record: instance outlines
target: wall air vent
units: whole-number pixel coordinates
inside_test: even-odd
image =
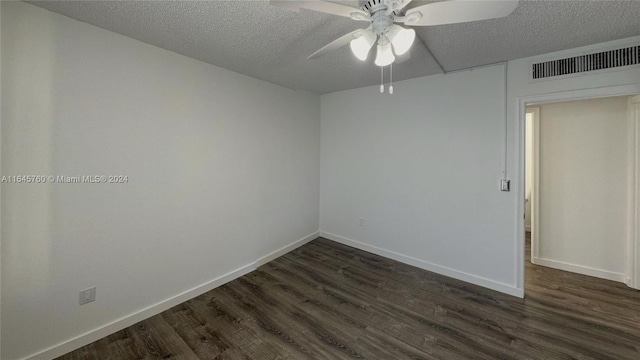
[[[623,48],[571,57],[567,58],[536,63],[532,64],[532,80],[543,79],[568,75],[608,69],[612,69],[636,65],[640,65],[640,46],[632,46]]]

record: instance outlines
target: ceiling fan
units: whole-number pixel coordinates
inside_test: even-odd
[[[518,0],[448,0],[430,3],[406,9],[411,0],[359,0],[360,9],[336,2],[314,0],[270,0],[270,4],[295,10],[306,9],[350,18],[357,21],[370,22],[368,27],[351,32],[335,40],[312,54],[309,59],[316,58],[349,44],[354,56],[360,60],[365,61],[373,46],[377,44],[375,64],[382,67],[392,64],[396,60],[396,56],[401,56],[408,52],[416,38],[415,30],[405,26],[425,26],[457,23],[503,17],[509,15],[518,5]]]

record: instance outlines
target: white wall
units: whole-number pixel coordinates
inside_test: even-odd
[[[321,234],[329,238],[445,274],[513,294],[515,281],[512,230],[511,194],[498,191],[502,165],[502,143],[504,135],[504,65],[498,65],[458,73],[420,78],[395,83],[395,95],[380,95],[377,86],[322,95],[321,194]],[[360,218],[364,218],[364,226],[359,225]]]
[[[209,65],[19,2],[2,2],[2,175],[128,175],[128,184],[2,184],[2,360],[18,359],[66,341],[175,296],[237,270],[231,277],[251,269],[254,260],[318,231],[320,99],[317,95],[290,90]],[[97,285],[97,302],[78,307],[78,290]],[[69,347],[62,346],[38,357],[47,358]]]
[[[534,113],[527,111],[526,118],[526,128],[525,132],[526,136],[525,145],[526,146],[525,153],[525,161],[526,167],[525,172],[526,176],[525,185],[525,199],[527,200],[525,206],[525,231],[531,231],[532,221],[531,206],[532,208],[533,174],[533,131]]]
[[[382,97],[374,87],[322,95],[322,132],[320,226],[322,235],[334,240],[444,274],[519,296],[524,295],[524,112],[527,102],[628,94],[640,91],[640,72],[637,68],[545,81],[530,82],[530,66],[533,62],[638,43],[640,36],[617,41],[507,62],[506,121],[507,131],[506,176],[512,180],[512,192],[504,193],[497,190],[502,168],[502,147],[505,98],[503,66],[499,65],[475,70],[410,80],[396,83],[396,95]],[[364,226],[359,225],[360,218],[364,218]]]
[[[627,240],[626,235],[627,195],[627,138],[628,96],[544,104],[540,105],[539,132],[539,220],[537,226],[537,247],[533,259],[534,263],[618,281],[624,281]]]
[[[244,267],[264,255],[318,230],[319,97],[278,87],[168,52],[22,3],[2,2],[2,175],[51,174],[128,174],[128,185],[2,185],[2,360],[18,358],[67,340]],[[640,89],[640,71],[632,70],[533,83],[528,78],[530,63],[545,56],[508,62],[507,87],[507,176],[512,179],[513,191],[505,194],[496,189],[501,176],[505,78],[502,65],[396,83],[396,95],[380,97],[375,87],[328,94],[322,97],[322,181],[321,221],[324,235],[374,252],[509,293],[522,295],[523,267],[522,239],[524,186],[522,104],[561,96],[591,96]],[[97,284],[98,301],[78,308],[78,289]],[[640,37],[548,55],[554,56],[638,42]]]

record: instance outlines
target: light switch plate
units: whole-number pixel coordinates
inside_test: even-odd
[[[510,190],[510,180],[506,179],[501,179],[500,184],[500,190],[505,192],[509,192]]]

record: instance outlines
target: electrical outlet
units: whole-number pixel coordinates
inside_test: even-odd
[[[364,218],[359,218],[359,226],[363,227],[364,225]]]
[[[82,305],[95,301],[96,297],[96,286],[80,291],[79,298],[79,305]]]

